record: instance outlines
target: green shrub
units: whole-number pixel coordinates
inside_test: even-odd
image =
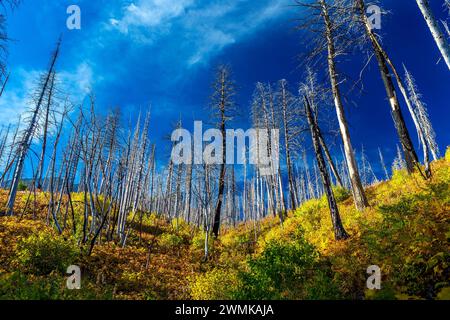
[[[23,191],[27,190],[28,187],[27,184],[22,181],[19,181],[18,186],[18,191]]]
[[[37,277],[33,275],[28,275],[18,272],[0,274],[0,300],[94,300],[92,299],[108,300],[113,299],[112,290],[109,286],[105,287],[97,288],[91,283],[86,281],[82,281],[80,290],[70,290],[66,288],[66,277],[53,273],[43,276]]]
[[[336,298],[338,295],[331,278],[325,266],[320,266],[318,253],[313,246],[309,244],[303,239],[297,239],[296,241],[290,242],[275,240],[271,240],[266,244],[263,252],[255,258],[248,261],[248,270],[240,273],[239,276],[242,283],[241,289],[235,294],[238,299],[312,299],[319,299]],[[320,267],[323,271],[317,271]]]
[[[183,242],[185,243],[189,243],[191,236],[191,227],[184,219],[180,218],[173,218],[171,222],[172,229],[175,230],[176,234],[181,237],[183,238]]]
[[[18,243],[17,252],[17,259],[19,263],[25,271],[39,275],[44,275],[49,274],[53,271],[64,273],[68,266],[75,264],[79,250],[74,242],[46,232],[41,232],[37,234],[32,235]]]
[[[351,192],[349,190],[342,187],[333,187],[333,191],[335,198],[338,203],[340,203],[346,200],[352,196]]]
[[[168,249],[182,245],[184,241],[183,238],[175,234],[169,233],[163,233],[159,238],[159,244],[160,246],[165,248]]]
[[[17,300],[44,300],[59,299],[63,290],[64,280],[62,277],[55,276],[54,274],[46,276],[45,278],[36,278],[32,280],[27,278],[27,276],[18,272],[7,274],[5,274],[0,277],[0,299]]]
[[[204,231],[200,231],[195,234],[192,240],[191,247],[192,250],[204,250],[205,244],[205,240],[206,234]],[[211,233],[208,237],[208,247],[211,248],[213,247],[214,243],[214,238],[212,234]]]

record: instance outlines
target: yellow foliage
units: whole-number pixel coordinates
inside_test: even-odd
[[[284,261],[277,254],[278,250],[270,250],[270,244],[276,243],[289,248],[303,242],[313,249],[319,272],[308,285],[308,297],[339,297],[353,299],[419,299],[428,298],[449,299],[450,233],[450,181],[450,148],[443,159],[432,163],[432,179],[424,180],[418,171],[410,176],[406,171],[395,171],[391,180],[369,187],[366,191],[371,206],[362,212],[357,211],[348,190],[334,188],[343,225],[351,237],[345,241],[335,241],[326,197],[308,201],[294,212],[289,213],[281,226],[279,218],[271,215],[259,222],[249,221],[234,227],[225,225],[218,240],[209,237],[209,261],[202,262],[206,232],[190,225],[181,219],[167,221],[152,214],[143,214],[141,227],[139,218],[129,222],[132,230],[125,248],[103,239],[95,247],[91,256],[71,256],[73,243],[70,239],[70,230],[58,236],[52,227],[45,224],[48,193],[38,193],[36,219],[28,219],[34,213],[28,209],[22,218],[0,217],[0,274],[9,275],[0,278],[0,289],[10,288],[16,282],[33,289],[28,296],[39,297],[41,286],[49,286],[46,276],[60,286],[60,272],[66,264],[77,259],[88,284],[96,293],[94,297],[111,292],[111,299],[231,299],[242,289],[241,275],[253,270],[254,274],[246,280],[254,284],[273,285],[260,276],[278,272],[271,262]],[[367,277],[366,270],[369,265],[379,265],[382,271],[382,291],[367,291],[365,284]],[[81,233],[84,194],[73,193],[77,231]],[[16,206],[20,213],[29,196],[27,191],[19,193]],[[296,296],[293,292],[275,292],[280,297]],[[50,297],[63,298],[57,289]],[[7,193],[0,189],[0,199],[6,199]],[[305,268],[305,277],[309,278],[310,270]],[[72,227],[70,214],[67,226]],[[49,271],[50,275],[38,275]],[[24,274],[13,274],[18,270]],[[298,287],[298,293],[305,288]]]
[[[231,270],[213,269],[213,270],[189,279],[191,280],[191,295],[194,300],[227,300],[232,298],[233,292],[239,287],[239,282],[236,273]]]
[[[450,287],[445,287],[438,293],[437,298],[439,300],[450,300]]]

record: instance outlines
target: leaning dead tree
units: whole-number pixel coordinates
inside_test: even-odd
[[[331,179],[327,170],[325,161],[321,147],[319,139],[319,131],[318,126],[317,119],[313,112],[307,96],[305,96],[304,99],[305,112],[308,122],[310,130],[317,162],[320,174],[329,206],[336,241],[337,240],[344,240],[349,237],[344,228],[342,224],[336,200],[334,196],[332,188]]]
[[[303,95],[309,96],[309,101],[316,117],[318,117],[318,106],[327,104],[330,100],[329,91],[322,86],[317,83],[317,75],[313,73],[308,67],[305,82],[302,84],[300,89]],[[333,175],[338,186],[343,186],[343,183],[334,160],[332,158],[330,150],[325,140],[323,132],[319,128],[318,133],[319,141],[323,150],[328,165]]]
[[[0,92],[0,97],[2,96],[6,86],[9,80],[11,73],[9,72],[6,77],[2,84],[2,86]]]
[[[27,155],[38,126],[38,119],[42,110],[42,106],[47,92],[59,53],[61,41],[59,40],[51,59],[49,68],[47,72],[44,76],[38,91],[38,95],[36,104],[31,113],[30,117],[27,122],[17,149],[17,154],[15,166],[6,207],[6,213],[12,215],[17,193],[19,182],[22,176],[22,173]]]
[[[441,28],[432,11],[428,0],[415,0],[424,18],[439,49],[443,58],[447,65],[450,71],[450,46],[447,38]]]
[[[391,73],[388,66],[389,65],[397,79],[397,83],[403,88],[402,82],[388,54],[381,44],[378,36],[375,32],[366,14],[366,8],[364,0],[354,0],[356,11],[356,19],[352,20],[361,23],[363,30],[361,33],[363,37],[361,41],[368,41],[371,45],[378,63],[379,69],[390,106],[392,116],[402,148],[404,153],[408,171],[412,173],[417,166],[418,162],[418,158],[407,127],[405,121],[400,105],[392,77]],[[417,123],[417,120],[413,111],[409,108],[410,113],[414,121],[420,138],[422,138],[422,133],[420,128]],[[408,106],[411,106],[405,93],[404,97]],[[404,89],[402,91],[404,94]]]
[[[350,44],[348,40],[342,36],[347,34],[342,29],[348,15],[341,11],[345,8],[345,0],[331,2],[323,0],[317,0],[306,3],[302,1],[297,1],[298,5],[310,11],[309,12],[300,27],[319,34],[314,39],[314,48],[310,55],[309,60],[313,60],[321,57],[322,54],[325,50],[331,88],[342,140],[343,144],[348,173],[350,178],[353,196],[355,204],[358,210],[362,210],[369,205],[362,184],[352,144],[347,120],[345,114],[340,85],[343,80],[341,75],[337,72],[336,58],[344,52]]]
[[[410,72],[404,67],[406,84],[407,86],[410,100],[413,106],[424,135],[424,143],[429,147],[423,146],[424,153],[429,149],[430,152],[434,160],[439,160],[439,149],[438,145],[436,141],[436,135],[429,117],[428,112],[426,105],[422,100],[423,100],[422,96],[418,89],[414,78]]]

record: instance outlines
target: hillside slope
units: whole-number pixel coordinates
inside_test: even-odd
[[[345,241],[338,242],[334,240],[326,199],[311,200],[296,211],[289,214],[281,226],[278,218],[269,217],[259,222],[249,222],[234,228],[225,228],[219,240],[209,241],[210,253],[208,261],[203,261],[204,232],[181,221],[163,221],[153,215],[146,216],[141,227],[136,225],[125,248],[104,241],[95,247],[91,256],[86,255],[86,247],[80,248],[70,235],[58,236],[52,227],[46,225],[45,215],[14,217],[0,217],[0,299],[450,299],[450,151],[445,158],[432,164],[433,178],[427,182],[417,174],[410,176],[401,171],[395,172],[392,180],[370,187],[367,191],[371,208],[359,213],[354,207],[350,194],[342,189],[335,189],[344,225],[351,237]],[[66,290],[66,268],[70,265],[80,265],[82,272],[81,290]],[[382,277],[381,290],[367,290],[367,268],[372,265],[380,266]]]

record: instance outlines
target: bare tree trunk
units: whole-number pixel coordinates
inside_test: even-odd
[[[429,151],[432,155],[434,160],[438,160],[439,149],[436,141],[435,132],[433,128],[430,120],[428,114],[425,104],[421,100],[421,96],[417,89],[414,79],[408,71],[404,65],[405,72],[405,76],[410,96],[410,100],[413,106],[409,107],[414,110],[412,111],[416,116],[417,127],[420,129],[421,139],[424,157],[425,171],[427,178],[431,177],[431,170],[429,161]],[[402,90],[406,92],[406,88]]]
[[[386,54],[372,30],[370,23],[365,13],[365,6],[363,0],[356,0],[358,5],[360,16],[363,22],[366,33],[372,44],[378,63],[381,75],[385,88],[389,102],[391,107],[391,111],[395,126],[402,146],[405,156],[407,167],[409,173],[413,172],[418,162],[418,158],[409,134],[400,106],[390,72],[387,66]]]
[[[60,41],[58,41],[56,49],[52,57],[49,69],[47,73],[41,90],[39,96],[37,103],[30,121],[22,139],[20,143],[18,157],[14,173],[6,206],[7,210],[6,213],[12,215],[16,197],[17,193],[18,185],[22,175],[22,172],[27,154],[32,141],[33,134],[37,125],[38,117],[45,94],[58,57],[60,48]]]
[[[335,164],[332,158],[327,145],[326,144],[322,134],[320,130],[319,129],[318,135],[319,133],[319,140],[322,148],[325,154],[325,156],[332,172],[336,180],[337,185],[341,187],[343,186],[343,185],[342,181]]]
[[[10,77],[10,73],[9,72],[4,82],[3,83],[0,93],[0,97],[2,96],[7,83]]]
[[[38,188],[38,189],[42,189],[42,179],[45,156],[47,141],[47,137],[49,117],[50,110],[52,102],[53,95],[53,91],[55,79],[55,74],[53,71],[53,73],[50,85],[50,89],[48,97],[47,105],[43,130],[43,136],[42,149],[38,166],[37,171],[37,181],[34,182],[34,186]]]
[[[288,118],[287,120],[288,115],[286,93],[285,82],[281,82],[281,89],[282,101],[281,105],[282,109],[282,114],[284,133],[284,142],[286,162],[287,169],[288,175],[289,193],[292,206],[291,209],[295,210],[298,206],[295,195],[294,180],[292,169],[291,154],[290,149],[290,145],[289,141],[290,137],[288,129]]]
[[[229,116],[226,113],[233,103],[231,100],[233,95],[233,88],[230,78],[229,80],[230,73],[227,67],[221,66],[218,71],[218,76],[216,84],[216,88],[217,104],[213,107],[217,109],[219,120],[219,129],[222,135],[222,151],[219,178],[218,194],[217,203],[215,209],[213,227],[212,231],[215,237],[218,237],[220,225],[222,208],[224,195],[225,179],[226,168],[225,164],[226,158],[226,143],[225,139],[226,135],[226,123]]]
[[[389,180],[390,176],[389,178],[389,173],[388,173],[386,165],[380,148],[378,148],[380,160],[380,163],[382,167],[383,171],[385,175],[385,179],[388,180]]]
[[[438,22],[435,18],[433,13],[430,7],[428,0],[415,0],[426,22],[437,45],[450,71],[450,46],[445,35],[441,29]]]
[[[349,237],[344,228],[342,224],[336,200],[333,193],[331,184],[331,180],[327,170],[325,162],[320,144],[318,132],[319,132],[317,123],[314,116],[312,115],[312,111],[307,97],[305,97],[305,109],[309,124],[312,138],[318,166],[327,198],[330,211],[336,240],[343,240]]]
[[[345,156],[349,173],[355,205],[357,209],[361,211],[369,205],[362,185],[351,141],[347,122],[344,111],[339,87],[335,63],[334,59],[336,55],[334,40],[332,32],[332,26],[328,11],[328,7],[324,0],[320,0],[322,10],[322,14],[325,22],[328,52],[328,66],[334,100],[337,116],[340,128],[341,136],[343,141]]]

